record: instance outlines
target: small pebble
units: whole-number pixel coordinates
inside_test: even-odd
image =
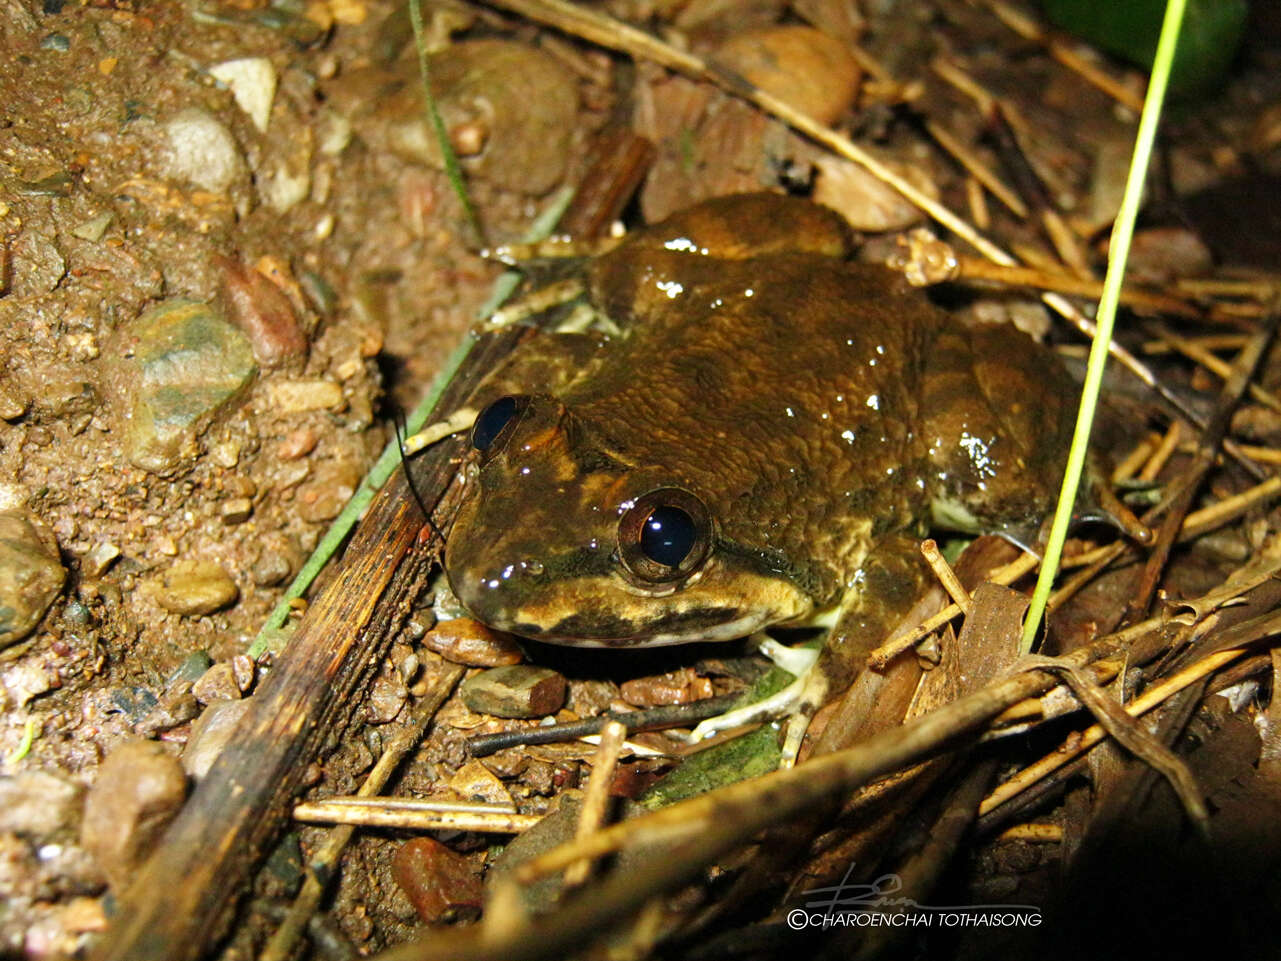
[[[779,25],[739,31],[720,47],[714,58],[717,63],[736,72],[754,84],[825,125],[832,125],[853,105],[861,72],[856,61],[839,41],[815,28],[801,25]]]
[[[112,542],[100,542],[91,549],[82,560],[82,573],[93,578],[100,577],[121,554],[120,548]]]
[[[313,523],[331,520],[338,515],[351,498],[360,483],[361,473],[355,464],[349,461],[327,461],[317,467],[311,480],[299,487],[296,495],[298,515],[302,520]]]
[[[121,335],[116,375],[106,380],[116,392],[114,402],[124,426],[127,456],[135,466],[157,473],[166,473],[197,454],[196,439],[218,411],[232,402],[249,385],[256,371],[252,350],[245,337],[204,303],[172,299],[156,306],[126,326]]]
[[[236,102],[260,132],[265,132],[268,126],[277,82],[276,71],[270,60],[264,57],[233,59],[208,68],[209,74],[230,88]]]
[[[462,765],[444,784],[458,796],[474,802],[496,805],[515,810],[515,805],[502,780],[484,764],[472,759]]]
[[[203,778],[231,738],[238,723],[250,706],[249,700],[215,700],[210,703],[192,726],[190,734],[182,753],[182,764],[187,773],[197,779]]]
[[[14,833],[38,843],[63,829],[74,825],[79,817],[83,787],[73,781],[49,772],[35,770],[23,772],[11,777],[0,777],[0,833]]]
[[[308,341],[291,303],[280,287],[259,271],[231,258],[221,258],[219,262],[222,269],[222,295],[227,307],[229,319],[249,338],[257,362],[267,368],[277,368],[306,357]]]
[[[170,148],[166,166],[166,173],[175,180],[188,182],[199,188],[215,194],[223,194],[246,170],[245,163],[235,139],[225,125],[205,110],[198,108],[189,108],[180,112],[166,123],[165,128]]]
[[[42,49],[64,52],[68,51],[70,47],[70,42],[69,38],[62,34],[56,33],[52,33],[43,38],[40,45]]]
[[[315,430],[309,427],[304,427],[290,432],[277,446],[277,456],[283,460],[296,460],[305,456],[315,449],[319,436]]]
[[[407,623],[407,629],[410,637],[416,641],[420,641],[437,623],[435,612],[429,608],[421,608],[412,613]]]
[[[207,704],[221,700],[239,700],[242,694],[242,690],[236,679],[231,662],[221,662],[213,665],[197,680],[193,683],[191,692],[200,703]]]
[[[238,465],[241,452],[241,445],[232,439],[212,445],[209,450],[209,458],[216,466],[230,470]]]
[[[247,655],[241,654],[233,656],[231,663],[233,675],[237,686],[242,694],[248,692],[255,682],[256,676],[256,666],[254,660]]]
[[[221,566],[213,562],[192,560],[177,562],[167,571],[150,581],[157,603],[169,612],[185,616],[207,615],[234,603],[238,597],[238,590],[234,582]]]
[[[22,639],[34,630],[62,588],[66,573],[60,561],[56,542],[51,534],[30,515],[22,511],[0,512],[0,650]]]
[[[219,507],[219,515],[222,523],[229,526],[243,523],[249,519],[253,511],[253,503],[251,499],[242,497],[230,499],[222,502]]]
[[[261,555],[254,563],[250,572],[251,578],[256,586],[265,587],[274,586],[282,583],[292,575],[293,569],[288,559],[279,553],[272,552]]]
[[[72,228],[71,233],[78,238],[93,242],[101,240],[112,220],[114,215],[109,211],[81,223]]]
[[[61,686],[61,679],[56,668],[42,659],[32,658],[24,658],[0,675],[0,683],[11,704],[21,708],[37,697]]]
[[[714,692],[710,679],[700,676],[690,668],[653,676],[633,679],[623,683],[620,688],[620,694],[627,703],[640,707],[684,704],[713,696]]]
[[[566,695],[566,682],[563,676],[547,668],[525,665],[514,665],[494,668],[468,679],[462,686],[461,695],[466,706],[475,712],[510,718],[537,718],[555,713],[564,703]]]
[[[29,399],[19,393],[18,388],[13,384],[0,381],[0,419],[11,421],[21,418],[27,411],[30,405]]]
[[[279,413],[290,414],[321,410],[335,410],[343,407],[344,399],[341,386],[334,382],[318,379],[308,380],[274,380],[266,384],[268,404]]]
[[[398,716],[408,698],[408,692],[404,681],[398,672],[393,671],[381,675],[374,680],[366,705],[366,716],[369,723],[376,724],[388,723]]]
[[[477,867],[472,861],[433,839],[424,837],[405,842],[397,851],[392,862],[392,876],[406,895],[423,922],[431,923],[473,920],[479,916],[483,903],[483,887]]]
[[[169,678],[170,687],[186,683],[193,683],[203,675],[212,665],[212,660],[207,651],[199,650],[193,652],[187,656]]]
[[[133,732],[140,737],[150,738],[161,732],[168,731],[192,720],[199,714],[199,703],[190,691],[179,690],[163,694],[158,704],[145,714],[140,720],[133,724]]]
[[[109,754],[99,769],[98,776],[86,799],[80,842],[94,856],[113,890],[119,895],[133,878],[136,868],[152,851],[161,834],[182,806],[186,795],[186,777],[180,762],[157,742],[131,741],[122,744]]]
[[[520,664],[525,656],[513,636],[504,632],[497,632],[471,618],[461,617],[439,622],[434,629],[427,631],[421,638],[422,645],[454,663],[477,667],[495,667]]]

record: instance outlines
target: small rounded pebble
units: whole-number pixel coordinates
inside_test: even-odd
[[[313,523],[330,520],[337,516],[351,498],[360,483],[361,475],[357,467],[349,461],[324,462],[317,467],[312,479],[297,489],[297,505],[298,515],[302,520]]]
[[[278,445],[276,451],[277,456],[283,460],[296,460],[305,456],[315,449],[319,439],[317,432],[313,428],[305,427],[290,432]]]
[[[564,704],[567,688],[565,678],[549,668],[526,665],[514,665],[494,668],[468,679],[462,686],[461,695],[466,706],[476,712],[508,718],[536,718],[553,714]]]
[[[819,30],[802,25],[780,25],[747,30],[737,33],[721,46],[714,58],[718,64],[736,72],[757,86],[825,125],[834,124],[853,104],[860,76],[858,64],[840,42]]]
[[[222,258],[219,262],[222,269],[222,294],[230,320],[249,338],[256,360],[266,368],[276,368],[304,358],[308,348],[307,338],[290,301],[280,287],[259,271],[231,258]]]
[[[82,562],[81,572],[90,577],[100,577],[121,554],[120,548],[112,542],[102,542],[95,545],[85,556]]]
[[[24,638],[34,630],[62,588],[66,573],[59,559],[56,543],[51,534],[37,527],[38,522],[30,515],[21,511],[0,513],[0,649]]]
[[[369,722],[375,724],[389,723],[398,716],[408,698],[408,693],[404,680],[398,672],[394,671],[380,676],[374,680],[366,705],[366,717]]]
[[[471,618],[461,617],[439,622],[434,629],[427,631],[421,638],[422,645],[452,662],[475,667],[494,667],[519,664],[524,660],[524,654],[512,635],[495,631]]]
[[[417,838],[401,845],[392,861],[392,875],[415,909],[422,921],[429,923],[473,920],[479,916],[483,902],[483,887],[476,865],[469,859],[431,838]]]
[[[627,703],[640,707],[684,704],[713,696],[714,692],[710,679],[700,676],[690,668],[661,675],[633,679],[623,683],[620,688],[620,695]]]
[[[197,454],[196,439],[218,412],[239,396],[257,373],[252,350],[245,336],[205,303],[171,299],[144,313],[122,330],[116,352],[115,375],[105,380],[124,427],[127,458],[136,466],[157,473],[166,473]]]
[[[278,553],[272,552],[260,556],[254,563],[250,572],[251,577],[255,585],[265,587],[278,585],[290,577],[293,571],[288,559]]]
[[[157,742],[131,741],[122,744],[106,757],[86,798],[80,842],[97,861],[113,891],[120,893],[134,876],[135,869],[154,847],[161,834],[182,806],[186,795],[186,776],[179,761]]]
[[[167,167],[168,174],[176,180],[187,181],[204,190],[217,194],[225,192],[245,170],[244,161],[234,138],[225,125],[201,108],[188,108],[175,115],[165,126],[170,149]]]
[[[207,704],[221,700],[237,700],[241,698],[242,690],[235,676],[231,662],[220,662],[212,666],[198,679],[193,683],[191,692],[200,703]]]
[[[181,758],[182,766],[188,774],[197,779],[203,778],[231,738],[237,724],[249,708],[250,700],[218,700],[211,702],[193,724]]]
[[[178,561],[167,571],[151,581],[156,602],[169,612],[185,616],[197,616],[210,614],[234,603],[238,597],[238,590],[234,582],[221,566],[212,561]]]

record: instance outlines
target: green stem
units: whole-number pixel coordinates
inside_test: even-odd
[[[1022,652],[1031,652],[1053,585],[1072,514],[1083,469],[1134,228],[1157,131],[1187,0],[1168,0],[1163,23],[1122,202],[1112,231],[1109,262],[1096,320],[1097,330],[1091,347],[1080,407],[1061,492],[1035,590],[1024,625]]]

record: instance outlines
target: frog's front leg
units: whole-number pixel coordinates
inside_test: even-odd
[[[931,572],[919,550],[919,541],[906,535],[890,535],[877,542],[852,580],[844,600],[829,618],[831,625],[826,643],[815,662],[784,690],[765,700],[701,723],[692,735],[696,740],[739,725],[768,718],[789,717],[789,726],[783,749],[783,764],[793,763],[810,720],[818,709],[849,688],[862,673],[869,653],[911,612],[931,581]],[[878,693],[886,683],[898,688],[914,682],[894,663],[885,674],[859,681],[857,706],[837,713],[822,734],[815,751],[836,750],[867,729],[900,722],[902,718],[882,718],[877,711]]]

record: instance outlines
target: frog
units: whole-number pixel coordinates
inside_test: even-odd
[[[966,327],[887,266],[856,260],[853,232],[837,212],[803,198],[765,192],[710,199],[637,231],[582,265],[581,296],[618,334],[533,337],[482,390],[470,441],[474,456],[445,550],[444,571],[460,605],[487,626],[552,644],[628,649],[743,638],[772,627],[827,626],[828,638],[817,665],[795,695],[813,707],[849,686],[871,651],[920,596],[931,576],[918,547],[931,525],[1032,543],[1055,503],[1075,416],[1077,387],[1051,351],[1009,325]]]

